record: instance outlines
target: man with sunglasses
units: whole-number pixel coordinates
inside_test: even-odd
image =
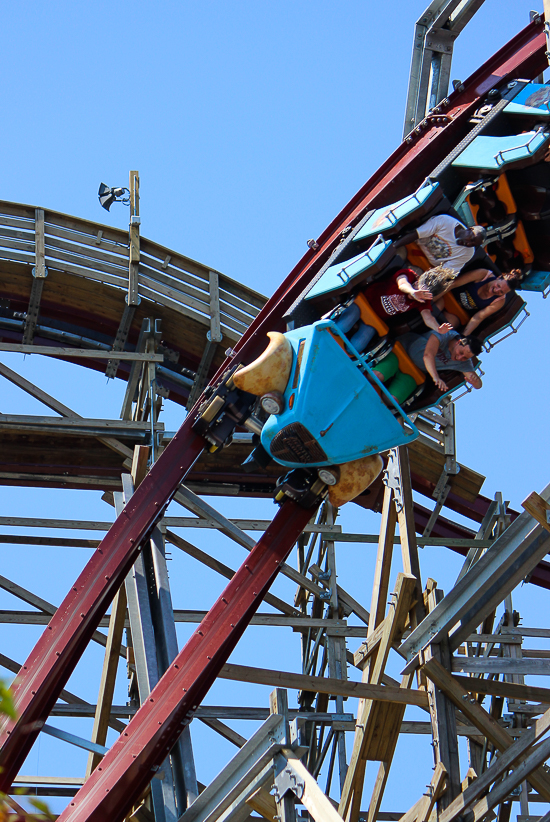
[[[447,391],[449,386],[439,377],[439,370],[456,370],[463,372],[465,381],[477,389],[482,388],[482,382],[475,370],[473,358],[479,355],[482,349],[482,344],[476,337],[468,336],[462,336],[453,330],[443,335],[435,331],[420,335],[412,333],[404,334],[399,340],[415,364],[422,370],[430,374],[436,385],[441,391]]]

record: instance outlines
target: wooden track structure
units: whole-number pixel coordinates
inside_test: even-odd
[[[316,820],[360,819],[417,821],[489,818],[494,807],[504,822],[517,800],[524,820],[532,802],[550,802],[550,780],[542,765],[550,752],[543,736],[550,724],[550,689],[526,686],[523,675],[546,672],[548,652],[522,649],[524,636],[550,637],[550,629],[517,628],[511,604],[512,589],[524,579],[550,588],[550,568],[542,560],[550,544],[546,514],[550,493],[532,494],[521,516],[480,494],[484,478],[464,465],[458,473],[444,473],[454,455],[447,418],[443,412],[420,417],[421,438],[407,448],[389,454],[385,476],[355,502],[382,514],[379,535],[349,534],[334,522],[335,512],[326,504],[298,542],[298,566],[283,571],[298,587],[293,604],[267,593],[269,612],[256,616],[252,623],[302,632],[301,674],[225,664],[221,677],[274,686],[270,706],[198,706],[196,716],[235,745],[239,752],[196,800],[195,764],[189,738],[182,746],[183,789],[176,771],[151,783],[151,789],[136,806],[131,819],[243,820],[253,813],[269,820],[294,820],[299,804]],[[115,504],[130,472],[137,483],[148,448],[153,413],[157,451],[165,442],[158,397],[185,405],[195,385],[204,384],[265,302],[261,295],[188,258],[141,238],[137,289],[141,299],[122,332],[132,258],[128,233],[39,208],[4,202],[0,204],[0,332],[3,350],[38,350],[98,370],[108,368],[128,384],[120,420],[84,419],[3,365],[0,374],[43,402],[57,417],[0,416],[0,485],[100,489],[108,503]],[[64,690],[51,716],[95,716],[92,741],[78,740],[91,751],[88,769],[81,779],[20,775],[16,783],[44,796],[72,796],[100,761],[108,724],[120,732],[143,698],[139,676],[139,628],[127,585],[94,639],[108,647],[97,707]],[[243,433],[229,449],[199,458],[178,501],[187,508],[186,516],[165,518],[166,541],[227,578],[234,571],[187,540],[188,535],[215,528],[249,550],[255,542],[249,533],[267,528],[267,521],[226,519],[196,494],[239,494],[254,498],[272,496],[279,468],[249,475],[240,468],[252,445]],[[411,809],[380,810],[394,752],[404,734],[432,734],[435,768]],[[106,531],[110,523],[0,518],[1,527],[42,528],[42,536],[0,534],[0,540],[24,550],[25,545],[96,547],[98,541],[73,536],[74,529]],[[366,575],[374,578],[371,600],[360,604],[336,581],[338,542],[377,543],[377,558]],[[444,545],[467,556],[461,578],[447,598],[430,579],[422,586],[418,545]],[[3,623],[46,625],[56,606],[2,576],[1,586],[35,609],[2,611]],[[470,518],[470,529],[439,516],[427,536],[421,537],[431,511],[413,499],[413,491],[431,499],[443,476],[448,484],[446,507]],[[123,627],[131,628],[130,706],[113,706],[111,685],[121,661]],[[395,648],[409,663],[400,683],[390,678],[384,669]],[[394,546],[400,546],[402,562],[388,609],[389,572]],[[248,740],[225,723],[239,718],[263,722]],[[379,770],[371,798],[361,795],[368,761]],[[204,612],[182,611],[175,603],[172,622],[200,622]],[[407,704],[423,707],[426,721],[407,722],[404,717]],[[457,737],[467,737],[469,767],[459,766]],[[432,614],[433,643],[414,637]],[[498,580],[498,595],[481,583],[482,572]],[[493,551],[505,557],[500,566],[481,568]],[[288,709],[287,691],[298,691],[300,711]],[[3,667],[16,674],[19,661],[0,656]],[[357,713],[344,706],[345,698],[359,696]],[[504,616],[495,623],[495,608],[504,600]],[[501,718],[504,696],[513,720]],[[170,789],[177,799],[171,806],[166,797]],[[351,666],[361,673],[348,679]]]

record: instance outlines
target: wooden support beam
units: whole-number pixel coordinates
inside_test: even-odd
[[[45,221],[43,209],[37,208],[35,211],[35,264],[32,270],[33,278],[25,322],[22,341],[25,345],[32,345],[39,314],[44,282],[48,272],[45,263]]]
[[[101,349],[80,349],[67,347],[26,345],[14,343],[0,343],[0,351],[15,353],[34,354],[42,354],[51,356],[83,359],[111,359],[113,355],[112,351]],[[117,360],[132,361],[139,361],[153,363],[162,363],[164,359],[164,354],[148,353],[140,353],[124,351],[119,351],[116,355]]]
[[[209,270],[209,285],[210,329],[206,334],[206,340],[201,359],[189,396],[187,404],[187,410],[190,410],[202,392],[208,380],[208,372],[217,348],[218,344],[222,342],[223,337],[221,332],[220,315],[219,286],[219,276],[218,272]]]
[[[380,809],[391,766],[398,741],[400,733],[404,732],[403,723],[403,719],[405,711],[405,707],[402,708],[399,714],[395,705],[394,718],[393,724],[388,723],[388,727],[384,728],[384,732],[387,738],[386,743],[386,752],[383,760],[380,764],[369,806],[367,818],[367,822],[376,822],[380,817]],[[401,688],[410,689],[414,678],[414,674],[405,674],[402,679],[401,684]],[[431,726],[427,723],[429,729],[431,733]]]
[[[38,609],[42,612],[41,616],[45,615],[49,618],[55,614],[57,610],[55,606],[39,597],[16,583],[0,575],[0,587],[27,603]],[[106,646],[107,642],[107,636],[99,631],[95,630],[91,638],[99,644]],[[125,646],[122,646],[121,654],[125,656],[126,650]]]
[[[274,797],[269,792],[266,788],[261,787],[250,796],[245,802],[254,810],[270,822],[278,822],[277,807]]]
[[[94,743],[105,746],[116,680],[126,614],[126,596],[124,586],[121,586],[112,604],[108,635],[102,672],[91,740]],[[102,758],[99,754],[90,752],[88,759],[86,774],[86,779],[97,766]]]
[[[414,576],[416,581],[414,614],[411,614],[411,623],[413,628],[425,617],[425,611],[423,603],[421,578],[413,503],[409,456],[407,446],[402,446],[389,453],[395,454],[394,460],[396,464],[397,477],[400,487],[400,497],[395,495],[404,573]]]
[[[413,704],[424,708],[428,708],[428,697],[424,691],[409,690],[383,685],[334,679],[327,677],[310,676],[282,671],[263,669],[226,663],[219,674],[220,678],[252,683],[278,686],[300,690],[305,690],[333,695],[337,694],[384,702],[393,702],[401,704]]]
[[[512,770],[510,774],[492,788],[488,795],[475,804],[472,809],[473,817],[473,822],[480,822],[494,807],[502,802],[517,788],[527,779],[532,783],[534,769],[539,769],[538,773],[542,773],[540,768],[550,756],[550,738],[546,738],[517,766]]]
[[[140,247],[140,229],[139,206],[139,172],[136,170],[132,170],[129,175],[130,197],[129,251],[129,272],[127,302],[128,306],[138,306],[140,302],[138,281],[139,275]]]
[[[477,677],[453,676],[454,681],[464,689],[473,694],[486,694],[505,697],[513,699],[537,701],[550,704],[550,689],[518,683],[510,683],[492,679],[488,679]]]
[[[433,682],[428,679],[426,684],[430,700],[430,714],[431,718],[434,756],[436,764],[442,763],[448,775],[447,789],[444,796],[438,802],[438,811],[441,812],[461,791],[458,742],[455,709],[453,704],[441,690],[437,688]],[[426,658],[436,659],[446,670],[450,670],[452,656],[449,646],[448,640],[444,639],[440,644],[429,646],[426,652]],[[430,613],[443,598],[443,592],[436,587],[436,583],[432,581],[427,596],[427,609]]]
[[[285,757],[297,784],[297,789],[300,794],[299,799],[315,822],[342,822],[341,818],[329,799],[320,788],[317,782],[293,751],[288,748],[282,748],[281,755]]]
[[[27,393],[64,417],[80,418],[80,416],[66,406],[2,363],[0,363],[0,375],[19,387]],[[132,458],[133,450],[124,445],[114,438],[99,437],[98,440],[117,453],[125,458]]]
[[[219,720],[214,718],[199,717],[200,721],[207,726],[218,733],[218,734],[238,747],[241,748],[246,744],[247,739]]]
[[[206,566],[214,570],[225,578],[230,579],[234,576],[235,571],[205,552],[200,550],[183,538],[168,529],[166,532],[166,540],[177,547],[188,555],[193,557]],[[268,592],[264,597],[264,601],[283,613],[297,617],[302,615],[299,611],[279,598]]]
[[[443,691],[438,688],[432,681],[428,680],[428,692],[430,699],[430,711],[432,722],[432,730],[434,753],[436,764],[442,763],[448,776],[447,790],[438,802],[438,809],[440,813],[461,791],[458,740],[455,711],[454,705]],[[450,664],[451,654],[447,642],[433,645],[426,650],[425,659],[436,659],[446,670]],[[436,603],[436,590],[430,596],[434,608]]]
[[[409,811],[402,816],[399,822],[426,822],[429,818],[435,803],[444,792],[447,775],[446,769],[440,761],[436,766],[430,783],[428,786],[428,792],[421,797]]]
[[[359,704],[356,730],[353,749],[339,805],[339,813],[345,819],[356,822],[359,815],[363,781],[365,754],[371,741],[371,737],[376,721],[375,703],[372,698],[362,700]],[[400,573],[397,579],[395,595],[388,616],[384,622],[384,629],[377,652],[368,669],[364,668],[363,677],[369,684],[362,683],[363,687],[379,686],[395,634],[404,628],[416,587],[416,579],[413,575]],[[413,692],[399,687],[398,692],[409,695]]]
[[[370,619],[367,636],[370,637],[384,618],[388,596],[390,574],[397,517],[392,488],[386,485],[384,492],[382,515],[374,577],[374,583],[372,593],[370,613]]]
[[[463,790],[443,812],[439,818],[439,822],[451,822],[465,811],[489,789],[490,785],[497,781],[510,769],[515,768],[517,763],[525,759],[533,745],[550,729],[550,709],[530,728],[525,730],[521,737],[510,746],[507,750],[494,760],[492,765],[482,774]]]
[[[477,701],[464,689],[459,685],[447,670],[435,659],[423,661],[422,669],[438,688],[444,692],[464,714],[498,750],[505,751],[514,744],[513,737],[493,719]],[[550,775],[539,769],[529,775],[529,781],[532,785],[546,800],[550,802]]]
[[[82,699],[78,696],[67,690],[63,689],[60,694],[60,699],[67,703],[67,707],[74,706],[87,706],[87,708],[93,710],[94,706]],[[21,668],[21,664],[3,654],[0,654],[0,666],[6,669],[17,675]],[[124,723],[111,716],[109,719],[109,725],[119,733],[123,732],[126,727]]]

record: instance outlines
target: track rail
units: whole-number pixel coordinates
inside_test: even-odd
[[[104,760],[101,773],[92,776],[61,818],[74,820],[120,818],[151,777],[151,769],[159,765],[196,706],[206,694],[216,674],[238,640],[290,548],[311,514],[287,502],[258,544],[258,573],[249,575],[250,557],[237,573],[239,588],[229,587],[231,601],[224,593],[178,658],[186,663],[185,677],[173,664],[133,721],[127,737],[121,737]],[[74,585],[24,665],[13,689],[18,721],[5,723],[0,733],[0,789],[7,790],[54,703],[145,540],[205,444],[191,429],[195,407],[112,527]],[[445,108],[447,125],[427,124],[400,146],[319,237],[319,251],[307,253],[268,302],[237,345],[232,362],[250,362],[265,346],[265,333],[281,326],[283,315],[298,298],[338,245],[345,227],[356,224],[369,209],[383,202],[389,202],[413,190],[467,133],[468,122],[482,95],[497,83],[520,76],[536,76],[546,65],[543,22],[531,23],[465,82],[463,91],[451,95]],[[232,609],[239,598],[245,603],[236,623],[232,621]]]

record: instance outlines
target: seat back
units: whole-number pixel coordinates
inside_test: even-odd
[[[368,302],[364,294],[359,294],[354,301],[360,309],[361,315],[361,319],[366,325],[373,326],[381,338],[388,334],[389,329],[385,322],[377,315]]]
[[[413,377],[417,385],[420,385],[424,383],[427,375],[416,366],[407,353],[401,343],[397,341],[393,346],[393,351],[396,355],[399,362],[399,367],[402,372]]]

